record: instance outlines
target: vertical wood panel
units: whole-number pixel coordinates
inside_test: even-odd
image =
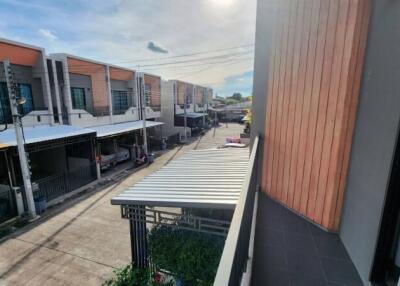
[[[338,192],[336,190],[338,187],[340,176],[340,168],[337,168],[343,155],[345,141],[344,140],[344,129],[347,124],[349,109],[349,102],[350,96],[347,96],[347,92],[348,84],[354,80],[355,61],[356,57],[354,55],[358,50],[360,35],[360,26],[362,14],[362,8],[363,1],[354,1],[349,3],[349,11],[347,25],[349,28],[344,41],[345,45],[344,47],[340,83],[338,94],[335,125],[333,132],[332,144],[330,150],[326,150],[326,152],[330,152],[330,158],[329,165],[326,176],[327,181],[325,186],[326,188],[325,206],[336,205],[336,200],[338,196]],[[334,221],[329,218],[335,214],[336,207],[328,208],[327,206],[324,210],[322,217],[322,224],[332,226],[333,222]]]
[[[307,215],[307,208],[309,205],[308,201],[313,201],[315,196],[314,190],[310,189],[310,183],[312,167],[312,161],[315,147],[315,139],[317,122],[319,101],[319,95],[321,91],[322,79],[323,72],[326,41],[329,10],[329,0],[321,0],[321,6],[318,31],[316,54],[314,69],[314,75],[313,80],[311,83],[312,87],[311,102],[309,114],[309,119],[308,132],[306,140],[306,152],[305,163],[303,173],[303,179],[301,188],[301,195],[300,212],[305,215]]]
[[[295,53],[294,48],[296,33],[296,23],[299,0],[292,0],[291,2],[289,19],[288,36],[288,44],[287,57],[285,78],[284,91],[283,95],[284,97],[284,105],[282,125],[281,140],[282,144],[281,146],[282,150],[281,157],[281,165],[278,184],[280,185],[281,191],[281,198],[282,202],[287,202],[287,193],[288,177],[284,175],[288,165],[286,159],[287,154],[287,150],[291,142],[288,139],[289,125],[290,107],[293,103],[293,94],[291,88],[292,84],[293,64],[294,55]]]
[[[268,100],[263,164],[265,172],[262,178],[262,189],[273,197],[289,207],[329,229],[337,229],[339,223],[351,141],[354,125],[367,32],[369,9],[369,0],[288,0],[270,1],[276,5],[273,36],[273,48],[271,52],[270,71],[268,81]]]
[[[343,156],[340,177],[339,188],[337,191],[340,199],[337,200],[336,205],[336,211],[334,217],[333,216],[334,222],[332,229],[338,229],[340,221],[341,212],[343,203],[343,198],[349,163],[351,147],[356,117],[361,80],[365,54],[368,32],[368,27],[371,10],[371,0],[365,0],[364,9],[362,17],[361,30],[361,38],[359,44],[359,48],[356,56],[357,60],[355,64],[356,68],[354,79],[351,91],[349,95],[351,97],[351,101],[349,113],[349,119],[346,131],[346,138],[344,144],[345,151]]]
[[[305,61],[307,53],[309,34],[309,25],[312,8],[312,0],[302,0],[299,4],[298,20],[296,24],[297,29],[296,33],[297,33],[295,48],[295,55],[293,65],[293,72],[292,89],[294,100],[294,110],[291,110],[293,120],[291,128],[291,140],[292,138],[291,146],[288,157],[290,164],[288,164],[288,173],[284,172],[288,179],[288,197],[287,204],[289,207],[293,207],[294,196],[295,192],[295,170],[297,160],[298,144],[300,132],[301,116],[301,112],[302,108],[305,73]]]
[[[270,56],[268,79],[268,89],[266,96],[270,96],[268,97],[266,110],[267,110],[265,126],[266,126],[265,143],[263,147],[263,151],[264,157],[269,158],[269,160],[263,160],[263,170],[265,170],[262,174],[262,181],[261,183],[263,191],[269,193],[271,189],[272,167],[272,163],[271,156],[273,156],[271,140],[272,119],[272,115],[274,108],[274,95],[273,91],[274,77],[274,73],[276,57],[276,48],[277,26],[277,18],[278,10],[276,5],[270,5],[271,9],[275,12],[271,14],[275,17],[271,21],[273,24],[273,40],[271,45]]]
[[[321,10],[321,5],[320,0],[313,0],[312,8],[310,32],[307,54],[306,73],[301,119],[299,144],[297,166],[296,165],[295,188],[296,188],[293,207],[296,210],[300,210],[301,205],[302,189],[303,180],[306,155],[306,146],[308,130],[310,109],[311,105],[312,87],[314,72],[318,34],[319,25]]]

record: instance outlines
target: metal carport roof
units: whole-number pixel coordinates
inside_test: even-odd
[[[110,136],[112,136],[129,132],[136,130],[142,129],[143,127],[143,123],[142,119],[137,121],[120,123],[116,124],[112,124],[99,126],[89,127],[92,130],[96,131],[97,135],[97,138],[102,138]],[[157,126],[165,124],[161,122],[149,121],[146,120],[146,128]]]
[[[223,149],[214,149],[189,151],[139,182],[111,200],[111,203],[115,205],[135,205],[175,207],[233,209],[238,201],[247,169],[249,158],[249,152],[248,148],[235,149],[229,148]]]
[[[81,128],[73,126],[65,125],[57,125],[53,126],[43,125],[42,126],[32,127],[25,127],[23,128],[25,139],[25,144],[30,144],[59,139],[75,136],[85,135],[96,132],[90,129]],[[0,146],[3,148],[9,146],[17,146],[15,131],[13,128],[10,128],[0,133]]]

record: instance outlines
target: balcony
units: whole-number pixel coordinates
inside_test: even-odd
[[[363,285],[358,274],[341,241],[337,234],[327,232],[257,191],[257,152],[258,138],[254,143],[246,178],[240,198],[236,207],[219,266],[214,284],[215,286],[242,285],[297,285]]]

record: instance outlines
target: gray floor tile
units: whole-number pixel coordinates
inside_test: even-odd
[[[288,271],[295,274],[303,274],[301,275],[307,274],[307,276],[312,277],[318,279],[325,279],[322,266],[320,261],[317,256],[305,255],[296,251],[288,251],[287,254]]]
[[[362,286],[363,284],[354,266],[351,261],[327,258],[321,258],[323,267],[327,277],[327,280],[338,283],[355,286]]]
[[[319,255],[319,256],[324,257],[340,259],[349,260],[350,262],[350,257],[349,257],[347,252],[340,239],[337,234],[324,233],[326,234],[318,235],[314,236],[314,240],[315,240]]]
[[[285,251],[293,251],[297,252],[302,255],[318,256],[318,254],[316,246],[313,237],[310,236],[292,232],[286,232],[284,233],[285,243],[285,247],[286,245]]]

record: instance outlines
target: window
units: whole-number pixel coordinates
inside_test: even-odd
[[[112,94],[113,112],[115,114],[121,114],[125,112],[128,108],[128,92],[126,91],[112,90]]]
[[[146,107],[150,107],[151,105],[151,85],[149,84],[145,84],[145,105]]]
[[[187,86],[186,89],[186,104],[188,104],[188,105],[193,103],[193,88],[189,86]]]
[[[22,116],[23,115],[27,114],[33,110],[34,110],[34,106],[32,93],[31,86],[30,84],[19,84],[20,97],[24,97],[26,100],[26,102],[22,105],[19,106],[19,112]]]
[[[86,105],[85,92],[84,88],[81,88],[71,87],[71,93],[73,109],[86,109]]]
[[[8,123],[12,123],[11,109],[10,109],[8,93],[7,86],[8,85],[4,82],[0,82],[0,124]]]

